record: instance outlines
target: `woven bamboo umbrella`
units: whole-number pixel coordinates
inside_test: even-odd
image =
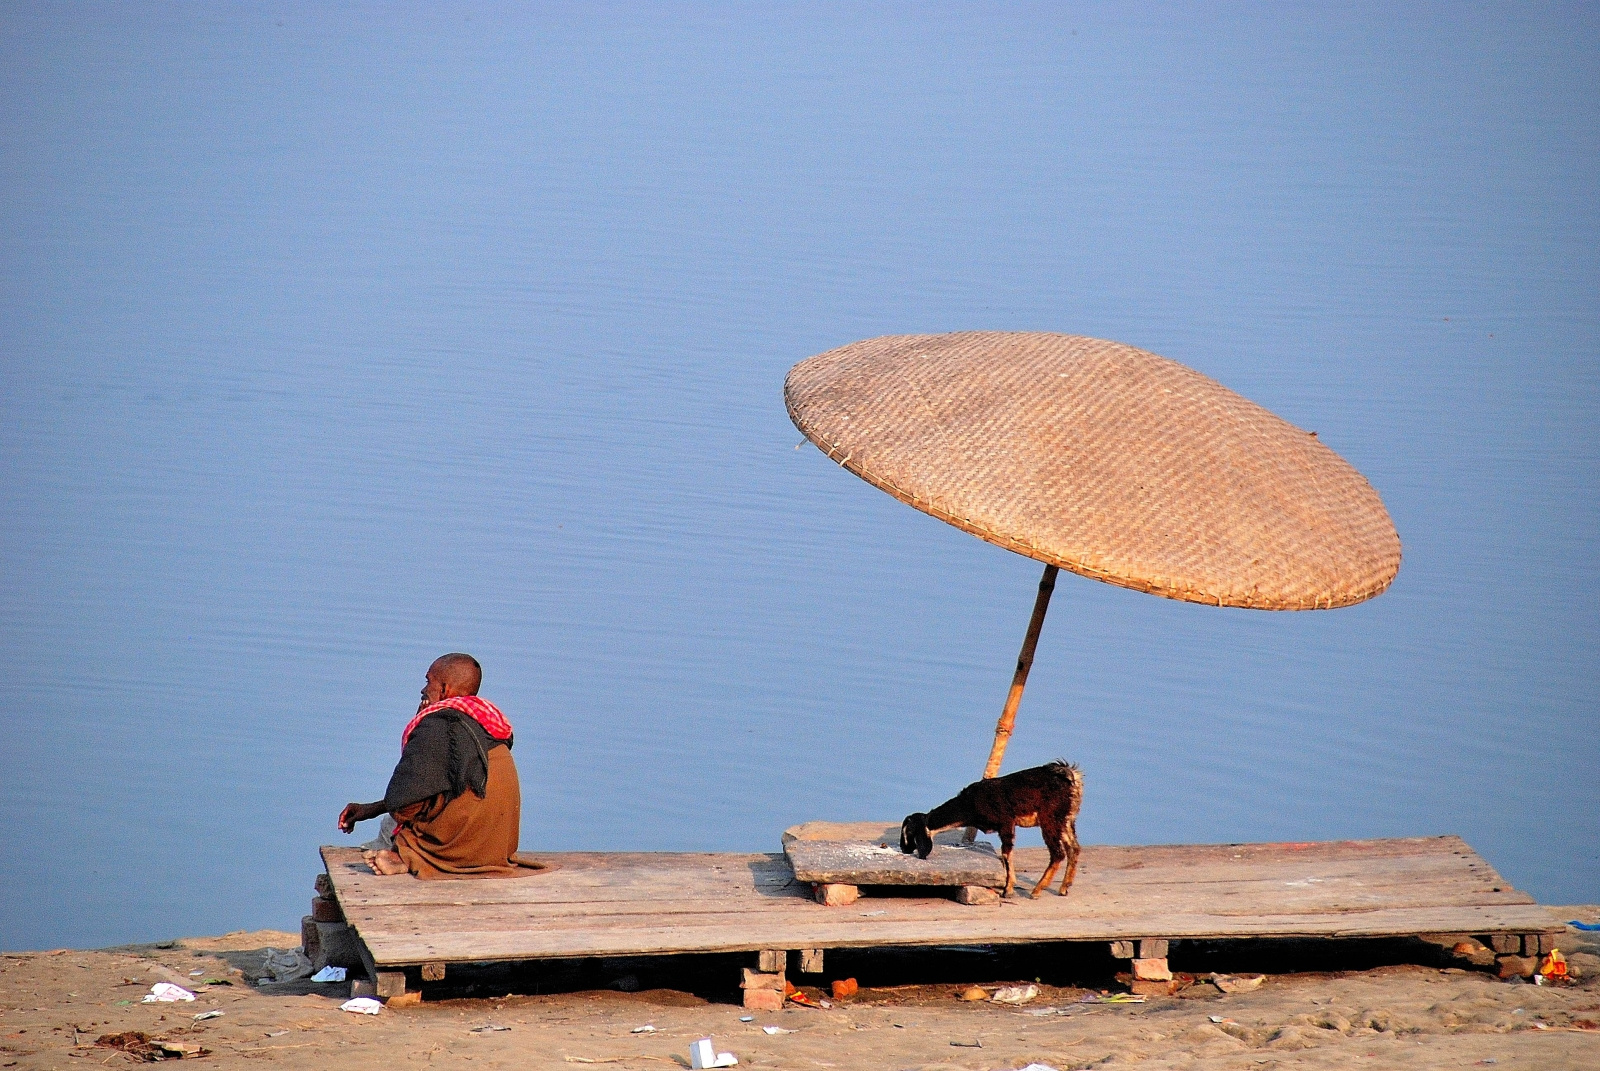
[[[1151,353],[1111,341],[1048,333],[964,332],[955,334],[889,336],[857,342],[799,362],[787,375],[784,395],[791,418],[804,435],[840,465],[896,498],[975,536],[1045,563],[1037,598],[983,776],[999,772],[1059,569],[1163,597],[1206,604],[1272,610],[1326,609],[1358,603],[1384,592],[1396,575],[1402,554],[1398,535],[1376,491],[1354,468],[1316,438],[1196,371]]]

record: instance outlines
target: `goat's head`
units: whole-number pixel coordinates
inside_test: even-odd
[[[928,829],[926,813],[918,812],[907,816],[903,821],[901,829],[900,848],[903,853],[910,854],[914,853],[923,859],[927,859],[933,849],[933,841]]]

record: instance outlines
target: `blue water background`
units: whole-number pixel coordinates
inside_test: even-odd
[[[977,5],[254,5],[6,4],[0,22],[0,647],[9,692],[0,777],[0,948],[88,945],[298,923],[342,804],[380,796],[427,663],[444,650],[471,650],[517,730],[526,848],[776,850],[782,828],[801,819],[892,819],[937,802],[979,774],[1032,602],[1039,566],[915,513],[803,447],[780,399],[785,370],[808,355],[876,334],[972,329],[1053,330],[1121,340],[1184,362],[1310,430],[1359,468],[1382,494],[1405,544],[1393,590],[1350,610],[1272,615],[1179,604],[1063,575],[1006,767],[1065,756],[1086,769],[1088,843],[1296,840],[1461,833],[1516,885],[1551,903],[1600,899],[1599,603],[1600,17],[1591,6]]]

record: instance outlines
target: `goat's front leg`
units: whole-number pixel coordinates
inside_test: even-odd
[[[1074,880],[1081,852],[1081,847],[1077,837],[1075,826],[1075,820],[1069,820],[1065,829],[1065,837],[1068,863],[1066,873],[1061,886],[1060,895],[1066,896]]]
[[[1006,875],[1006,881],[1003,896],[1008,898],[1012,896],[1015,880],[1015,873],[1012,858],[1012,852],[1015,834],[1015,826],[1011,824],[1005,824],[998,831],[1001,843],[1001,854],[1005,865]]]

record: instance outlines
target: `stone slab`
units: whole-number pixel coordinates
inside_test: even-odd
[[[876,841],[795,840],[786,844],[785,851],[798,881],[822,884],[1005,887],[1005,866],[993,848],[983,842],[968,846],[937,844],[927,860],[901,852],[895,844],[887,847]]]

